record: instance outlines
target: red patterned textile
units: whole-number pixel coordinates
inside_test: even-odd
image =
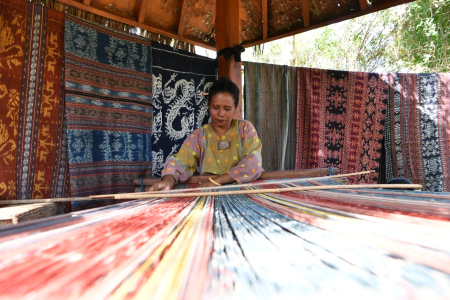
[[[64,14],[29,2],[18,0],[0,0],[0,195],[0,199],[17,199],[67,197],[68,191],[67,150],[66,133],[64,120],[63,81],[64,23]]]
[[[389,93],[389,88],[382,75],[373,73],[322,70],[316,69],[298,68],[297,73],[298,90],[297,105],[297,144],[296,169],[331,167],[339,167],[342,173],[349,173],[375,169],[375,173],[351,178],[351,183],[376,183],[379,169],[382,145],[386,105]]]

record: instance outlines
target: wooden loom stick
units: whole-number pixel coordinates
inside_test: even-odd
[[[277,193],[295,191],[321,190],[340,189],[354,189],[377,188],[400,189],[408,188],[421,189],[422,187],[421,185],[411,184],[366,184],[364,185],[339,185],[319,186],[295,187],[271,189],[243,190],[232,191],[214,192],[205,192],[183,193],[163,194],[165,193],[151,194],[143,194],[133,195],[119,194],[115,196],[115,199],[121,200],[130,199],[128,200],[136,199],[159,198],[170,198],[193,197],[211,196],[232,195],[252,194],[273,193]]]
[[[325,176],[330,173],[330,168],[317,168],[313,169],[300,169],[294,170],[272,171],[267,171],[263,172],[258,179],[270,179],[293,178],[297,178],[316,177]],[[204,182],[209,180],[210,175],[194,175],[187,179],[183,184],[198,183]],[[161,178],[151,178],[135,179],[134,182],[135,185],[141,186],[141,180],[143,185],[151,185],[155,183],[160,182]],[[340,168],[332,168],[335,175],[340,172]]]
[[[192,188],[175,190],[159,191],[138,192],[132,193],[113,194],[103,195],[99,195],[89,196],[93,199],[98,199],[109,198],[114,197],[118,195],[134,195],[132,196],[138,195],[159,194],[163,194],[179,193],[189,191],[205,190],[205,188]],[[304,181],[311,180],[311,178],[300,178],[302,179],[297,179],[275,182],[265,182],[261,183],[230,185],[226,185],[213,188],[217,190],[223,189],[227,189],[231,187],[252,187],[256,185],[260,186],[265,185],[284,183],[291,183],[300,182]],[[368,174],[376,171],[371,170],[369,171],[365,171],[353,173],[343,174],[330,176],[314,177],[313,176],[314,180],[321,179],[335,178],[339,178],[359,175]]]
[[[24,204],[45,203],[69,202],[76,201],[93,201],[94,199],[87,197],[70,197],[68,198],[59,198],[39,199],[35,199],[13,200],[0,200],[0,205],[4,205],[3,204],[7,205]],[[97,200],[115,200],[112,195],[111,197],[99,199]]]

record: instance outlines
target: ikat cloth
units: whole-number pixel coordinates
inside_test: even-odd
[[[341,174],[370,170],[375,170],[375,173],[350,177],[350,183],[376,183],[378,178],[386,113],[386,105],[389,94],[389,87],[381,74],[298,68],[297,129],[297,146],[296,169],[303,169],[329,167],[338,167]]]
[[[67,143],[64,119],[63,70],[64,40],[64,14],[29,2],[18,0],[0,0],[0,195],[0,199],[21,199],[67,197],[69,176],[67,169]]]
[[[201,93],[207,93],[217,77],[217,60],[199,56],[185,51],[175,50],[169,46],[152,42],[153,64],[153,90],[154,108],[152,158],[153,163],[152,176],[160,176],[165,162],[168,157],[178,152],[185,138],[196,129],[207,123],[209,119],[209,110],[207,98]]]
[[[278,170],[291,170],[295,168],[296,143],[297,83],[297,68],[285,66],[245,62],[245,67],[244,80],[245,118],[253,123],[260,136],[264,137],[264,142],[262,146],[263,158],[263,167],[267,170],[273,171]]]
[[[257,133],[252,123],[245,120],[233,120],[230,129],[222,136],[217,135],[209,123],[191,133],[185,140],[182,145],[179,152],[169,157],[166,162],[161,176],[172,174],[177,182],[183,182],[193,175],[199,165],[200,175],[205,175],[209,174],[220,175],[227,173],[236,181],[241,183],[252,181],[258,178],[264,170],[261,165],[261,151],[262,145]]]
[[[65,44],[66,66],[66,111],[68,126],[69,161],[72,196],[86,196],[96,194],[134,192],[133,179],[151,176],[151,150],[152,118],[152,78],[151,41],[147,39],[115,31],[103,26],[66,16]]]
[[[385,134],[386,164],[386,179],[388,180],[394,177],[404,177],[410,179],[413,183],[422,184],[424,190],[436,192],[450,191],[450,79],[450,74],[398,74],[392,73],[387,76],[390,87],[390,95],[387,110],[387,118]]]

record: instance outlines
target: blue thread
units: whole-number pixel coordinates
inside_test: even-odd
[[[141,178],[140,183],[141,181],[141,192],[145,192],[144,184],[143,183],[143,179],[145,178]]]
[[[329,169],[330,169],[328,177],[329,176],[330,176],[334,175],[334,170],[331,166]]]

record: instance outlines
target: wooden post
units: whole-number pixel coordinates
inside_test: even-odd
[[[216,45],[216,52],[227,47],[233,47],[240,44],[240,28],[239,5],[239,0],[216,0],[216,18],[215,23]],[[227,60],[222,56],[218,58],[218,73],[219,77],[229,77],[239,88],[241,96],[242,93],[242,83],[241,66],[240,62],[236,62],[233,55]],[[240,95],[240,100],[234,118],[238,119],[242,119],[242,98]]]

